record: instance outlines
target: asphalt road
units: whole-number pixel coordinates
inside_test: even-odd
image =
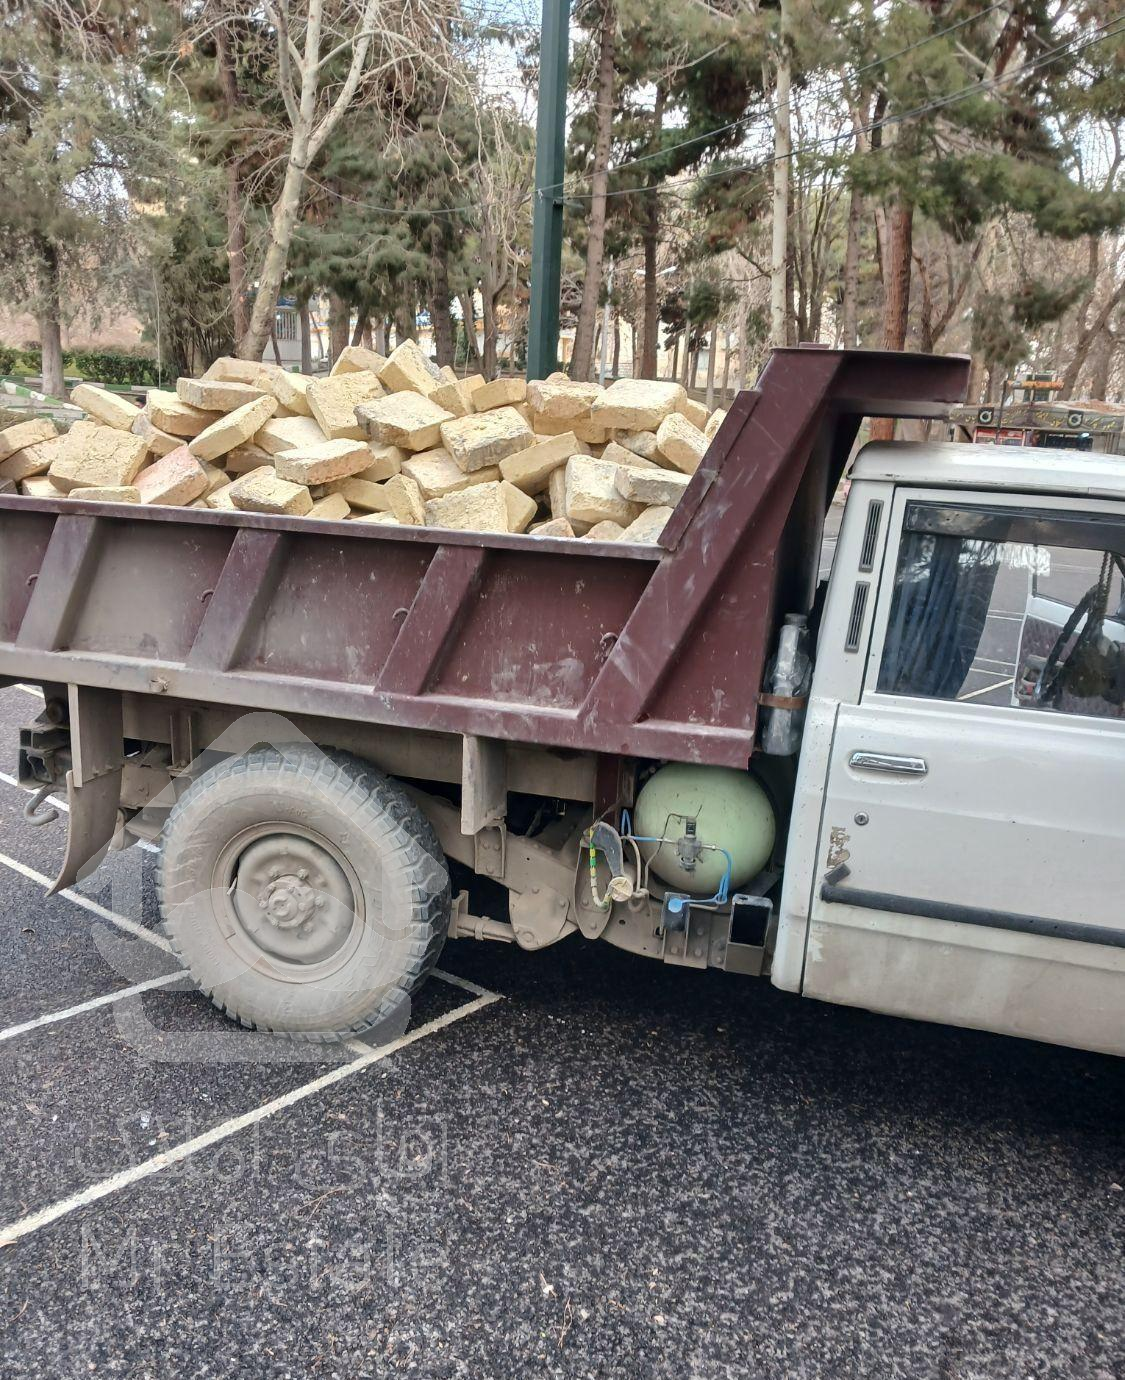
[[[290,1061],[290,1047],[234,1029],[187,987],[165,950],[106,921],[98,907],[153,928],[152,855],[136,850],[111,859],[78,897],[44,901],[38,880],[61,858],[62,828],[29,829],[15,788],[0,781],[0,1120],[3,1154],[0,1176],[0,1373],[9,1380],[90,1377],[512,1377],[932,1377],[944,1380],[1118,1380],[1125,1372],[1125,1061],[807,1003],[752,979],[676,971],[573,940],[535,957],[465,940],[446,948],[444,971],[419,997],[407,1043],[380,1058],[353,1046]],[[14,769],[14,726],[36,708],[22,690],[0,691],[0,769]]]

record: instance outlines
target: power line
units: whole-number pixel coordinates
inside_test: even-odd
[[[795,100],[791,100],[762,107],[752,113],[698,135],[616,165],[608,171],[613,173],[657,159],[679,150],[710,139],[717,135],[793,107]],[[853,79],[874,68],[884,66],[948,34],[959,30],[1008,5],[1011,0],[998,0],[994,4],[947,27],[932,33],[895,52],[869,62],[858,68],[852,75]],[[565,182],[540,189],[545,192],[567,187]],[[591,174],[583,173],[574,176],[587,181]],[[827,94],[822,87],[815,95]]]
[[[887,116],[847,132],[805,141],[794,146],[786,157],[794,158],[812,149],[902,123],[942,109],[972,95],[994,89],[1069,52],[1075,55],[1098,43],[1125,33],[1125,10],[1093,29],[1091,36],[1069,40],[994,78],[983,79],[907,111]],[[682,187],[747,171],[762,171],[780,159],[772,155],[753,162],[728,166],[710,172],[696,173],[655,186],[640,185],[608,190],[606,196],[621,196],[644,192],[667,195]],[[448,207],[395,207],[372,204],[336,191],[306,173],[306,179],[326,195],[363,209],[392,216],[451,215],[467,213],[479,209],[476,203]],[[944,29],[872,65],[882,65],[949,31]],[[564,187],[563,182],[540,189],[539,194]],[[573,192],[575,199],[588,200],[593,194]],[[530,191],[518,203],[521,207],[533,198]],[[979,18],[991,11],[982,11],[972,18]],[[623,164],[611,171],[617,171],[632,164]],[[1003,0],[993,10],[1009,1]]]
[[[785,157],[793,158],[812,149],[902,123],[942,109],[972,95],[994,89],[1069,52],[1075,55],[1096,44],[1125,32],[1125,11],[1093,30],[1095,36],[1073,46],[1078,40],[1070,40],[995,78],[984,79],[907,111],[883,117],[847,132],[806,141],[795,146]],[[652,187],[644,185],[608,190],[606,195],[612,197],[644,192],[666,194],[677,187],[728,176],[743,171],[757,171],[768,167],[779,160],[779,156],[771,155],[751,163],[727,166],[711,172],[697,173]],[[579,199],[590,199],[591,193],[569,193]],[[1121,25],[1109,32],[1113,25]]]

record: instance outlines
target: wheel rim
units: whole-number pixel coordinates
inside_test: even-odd
[[[224,934],[250,967],[267,970],[278,979],[298,983],[319,981],[345,965],[356,949],[365,925],[363,892],[353,868],[334,846],[317,832],[288,822],[263,823],[234,837],[222,851],[217,861],[215,884],[223,903],[219,906]]]

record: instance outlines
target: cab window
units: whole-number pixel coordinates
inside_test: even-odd
[[[1067,516],[1031,511],[911,503],[907,507],[894,576],[891,609],[876,686],[881,693],[1101,717],[1125,718],[1125,522],[1099,514]]]

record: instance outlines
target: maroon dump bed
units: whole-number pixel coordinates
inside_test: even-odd
[[[629,755],[744,766],[751,753],[763,670],[780,613],[807,609],[812,596],[824,513],[862,416],[936,415],[963,397],[969,365],[961,358],[800,349],[775,352],[754,391],[740,394],[656,547],[225,513],[0,497],[0,678],[66,683]]]

